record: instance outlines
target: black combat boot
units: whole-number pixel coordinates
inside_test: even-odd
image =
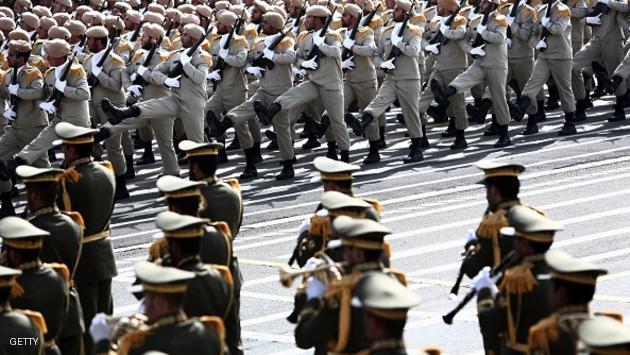
[[[133,105],[120,109],[113,105],[109,99],[106,98],[101,101],[102,109],[108,116],[108,120],[113,126],[123,121],[124,119],[138,116],[141,112],[137,105]]]
[[[522,134],[525,135],[532,135],[538,133],[539,131],[537,124],[538,116],[539,118],[539,113],[535,113],[537,114],[529,115],[529,116],[525,130],[523,130]]]
[[[411,142],[409,155],[402,160],[406,164],[418,162],[422,161],[423,159],[422,151],[420,147],[421,139],[422,138],[411,138]]]
[[[225,148],[221,148],[218,153],[218,157],[217,162],[218,164],[222,164],[227,162],[229,161],[227,153],[227,151]],[[217,137],[217,141],[225,146],[225,139],[218,139]]]
[[[522,96],[519,101],[518,99],[515,104],[510,106],[511,111],[510,112],[511,118],[517,122],[521,122],[531,102],[531,99],[527,96]]]
[[[350,161],[349,156],[349,150],[342,150],[344,151],[340,151],[340,161],[347,163],[351,162]]]
[[[472,123],[483,124],[485,121],[485,119],[489,111],[492,106],[492,100],[486,98],[482,99],[477,107],[475,106],[469,105],[465,108],[467,112],[470,117],[468,121]]]
[[[623,82],[623,78],[619,76],[613,76],[612,82],[612,86],[613,94],[621,84]]]
[[[617,96],[616,99],[616,103],[614,106],[614,113],[608,120],[608,122],[617,122],[622,121],[626,119],[625,110],[625,95],[621,95],[623,96]]]
[[[209,117],[213,117],[213,121],[215,127],[212,133],[214,137],[219,137],[223,136],[228,129],[232,127],[233,127],[233,122],[230,117],[224,116],[223,120],[221,120],[217,119],[215,115],[210,110],[207,115]]]
[[[126,168],[125,179],[128,180],[134,179],[136,175],[135,173],[133,159],[133,154],[129,155],[124,156],[126,164]]]
[[[282,171],[277,175],[275,177],[276,180],[280,181],[290,179],[294,177],[294,171],[293,166],[295,157],[294,159],[285,160],[281,162],[283,167]]]
[[[541,101],[537,101],[537,112],[536,121],[538,122],[542,122],[546,121],[547,117],[546,116],[545,109],[544,100],[539,100]]]
[[[379,126],[379,134],[378,147],[379,149],[383,149],[387,147],[387,144],[385,138],[385,131],[386,127],[384,126]]]
[[[485,136],[495,136],[499,134],[498,125],[496,121],[496,116],[494,115],[492,115],[492,122],[488,129],[482,134]]]
[[[338,160],[337,151],[337,146],[336,142],[327,142],[327,147],[328,147],[327,151],[326,156],[327,157],[334,160]]]
[[[455,125],[455,120],[452,116],[449,121],[448,125],[445,131],[441,133],[441,137],[444,138],[449,138],[454,137],[456,132]]]
[[[441,123],[445,122],[449,119],[448,118],[445,107],[437,106],[429,106],[426,111],[427,115],[428,115],[433,118],[435,123]]]
[[[576,104],[576,111],[572,119],[571,120],[572,123],[585,121],[587,119],[586,114],[586,108],[588,107],[588,103],[589,99],[585,99],[581,100],[578,100]]]
[[[155,162],[155,157],[153,153],[152,147],[152,143],[150,140],[149,142],[145,142],[143,143],[144,149],[143,153],[140,159],[136,163],[137,166],[141,166],[151,164]]]
[[[308,151],[321,146],[321,144],[315,134],[310,134],[308,137],[307,141],[302,145],[302,150]]]
[[[354,115],[352,119],[349,118],[350,122],[350,127],[352,128],[353,132],[356,136],[362,136],[364,133],[367,127],[375,118],[368,112],[363,112],[361,118],[356,118]]]
[[[379,141],[377,140],[375,141],[369,141],[369,152],[367,156],[363,161],[363,165],[368,165],[377,163],[380,161],[379,146]]]
[[[253,158],[255,163],[257,164],[262,162],[263,160],[263,158],[261,152],[261,143],[259,142],[254,142],[253,145],[252,149],[254,153],[253,154]]]
[[[241,149],[240,143],[238,137],[238,135],[234,135],[234,137],[232,141],[225,149],[225,150],[230,151],[238,150]]]
[[[421,128],[423,136],[420,139],[419,137],[420,143],[419,147],[423,149],[429,148],[430,147],[430,143],[427,136],[426,131],[426,126],[422,125],[422,128]]]
[[[0,219],[1,219],[8,216],[14,216],[16,215],[12,201],[11,192],[8,192],[0,194],[1,207],[0,210]]]
[[[277,141],[277,134],[271,130],[267,130],[265,131],[265,135],[270,141],[271,142],[267,145],[266,149],[270,151],[275,151],[279,149]]]
[[[558,133],[559,136],[567,136],[572,135],[577,133],[574,122],[575,122],[575,113],[571,112],[569,113],[565,113],[565,119],[564,124],[562,128]]]
[[[547,104],[545,107],[546,110],[552,110],[556,109],[560,107],[559,100],[559,93],[557,87],[554,85],[550,85],[552,86],[548,86],[548,91],[549,95],[547,100]]]
[[[498,141],[494,144],[494,148],[500,148],[504,147],[512,145],[511,144],[511,142],[510,137],[508,131],[508,125],[498,125],[497,123],[497,129],[499,133],[499,137]]]
[[[605,94],[605,93],[612,94],[614,93],[613,84],[609,77],[607,70],[597,61],[592,61],[591,66],[596,77],[598,82],[598,87],[601,87],[602,93]]]
[[[115,179],[116,179],[115,197],[114,195],[115,202],[116,201],[118,201],[129,198],[130,196],[126,186],[126,180],[125,175],[117,175]]]
[[[318,138],[320,138],[324,136],[326,132],[330,125],[330,117],[326,114],[325,114],[321,116],[320,123],[317,122],[309,116],[310,124],[310,128],[312,133],[316,134]],[[352,115],[353,114],[347,113],[345,117],[347,121]]]
[[[467,148],[467,142],[465,138],[465,130],[461,129],[456,129],[455,132],[455,140],[453,144],[450,147],[451,150],[458,150]]]
[[[273,118],[277,113],[281,111],[281,105],[275,102],[267,109],[261,101],[254,101],[254,110],[262,125],[266,126],[271,124]]]
[[[245,149],[244,152],[246,160],[246,164],[245,168],[243,172],[240,176],[240,179],[250,179],[254,178],[258,176],[257,170],[255,164],[255,155],[254,148],[248,148],[250,149]]]

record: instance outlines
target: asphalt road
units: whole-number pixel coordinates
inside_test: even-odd
[[[546,211],[551,218],[565,223],[566,229],[558,234],[553,246],[607,267],[609,274],[601,279],[593,306],[595,310],[619,310],[630,318],[630,237],[630,206],[627,202],[630,197],[630,127],[627,122],[612,124],[606,122],[612,101],[596,101],[596,108],[590,112],[588,121],[578,127],[579,133],[571,137],[558,138],[556,134],[562,124],[561,112],[552,112],[538,135],[527,137],[518,135],[525,126],[515,123],[510,129],[514,145],[506,149],[494,149],[492,145],[496,139],[483,137],[484,125],[471,126],[467,132],[469,148],[461,152],[449,152],[450,139],[441,139],[440,134],[444,127],[433,126],[428,129],[431,148],[425,151],[425,162],[409,165],[402,164],[409,142],[404,136],[404,128],[394,120],[395,109],[389,115],[388,148],[381,152],[383,161],[356,174],[355,194],[379,199],[384,207],[382,222],[395,232],[388,238],[393,248],[392,265],[405,271],[410,278],[410,286],[422,299],[421,305],[412,311],[406,330],[407,347],[414,349],[429,345],[442,347],[445,353],[454,354],[483,352],[473,304],[459,314],[451,326],[443,324],[441,316],[457,304],[448,299],[448,293],[457,273],[465,232],[477,225],[485,207],[484,188],[474,183],[482,176],[473,164],[484,157],[522,163],[528,168],[522,178],[521,199]],[[259,166],[260,178],[242,183],[245,214],[243,226],[234,243],[234,251],[240,260],[245,282],[242,292],[242,326],[244,345],[248,354],[308,354],[294,347],[293,326],[284,319],[292,308],[293,290],[284,288],[278,282],[277,267],[287,261],[294,245],[298,225],[313,212],[322,191],[318,176],[311,164],[314,157],[325,154],[325,145],[311,152],[300,151],[301,141],[296,143],[298,158],[295,180],[278,184],[272,177],[280,171],[278,153],[266,153],[264,163]],[[133,264],[146,258],[146,248],[157,231],[153,221],[156,213],[164,209],[155,187],[155,181],[162,168],[158,163],[138,169],[138,177],[129,184],[132,198],[116,206],[112,222],[113,237],[119,271],[113,286],[117,314],[131,313],[137,305],[127,289],[134,278]],[[237,177],[245,165],[242,153],[238,152],[218,171],[221,177]],[[367,141],[353,138],[351,162],[360,163],[367,152]],[[466,279],[460,297],[470,288]]]

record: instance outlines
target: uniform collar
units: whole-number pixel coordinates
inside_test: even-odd
[[[58,213],[59,211],[58,206],[57,208],[56,203],[54,206],[41,208],[34,212],[33,213],[30,219],[32,219],[38,216],[47,214]]]
[[[43,264],[39,258],[38,259],[28,262],[18,265],[13,268],[18,269],[23,271],[37,268]]]
[[[150,324],[153,328],[157,328],[181,322],[187,319],[187,317],[185,313],[181,310],[176,314],[162,317]]]
[[[74,167],[79,165],[83,165],[92,162],[93,158],[91,157],[83,157],[85,158],[80,158],[70,163],[70,167]]]

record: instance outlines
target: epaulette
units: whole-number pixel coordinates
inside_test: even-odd
[[[411,25],[408,25],[408,29],[412,31],[414,33],[421,36],[423,33],[424,32],[423,27],[418,26],[409,24]]]
[[[103,160],[101,161],[97,161],[97,163],[104,167],[113,172],[114,171],[113,166],[111,162],[107,160]]]
[[[289,48],[293,48],[295,44],[294,40],[290,37],[284,37],[281,42],[277,45],[276,49],[282,51]]]
[[[134,54],[132,58],[132,62],[136,62],[140,60],[140,59],[144,54],[144,50],[142,49],[138,49]]]
[[[49,66],[46,60],[40,56],[34,55],[32,55],[29,59],[29,64],[37,68],[41,68]]]
[[[144,342],[144,340],[149,333],[149,329],[141,329],[139,330],[135,330],[128,333],[121,338],[118,343],[118,354],[129,354],[130,350],[139,346]]]
[[[67,285],[70,280],[70,272],[68,268],[65,264],[57,263],[44,263],[43,266],[45,267],[52,268],[57,274],[63,278]]]
[[[85,223],[83,218],[80,212],[74,211],[62,211],[63,214],[66,215],[72,219],[72,220],[83,228],[85,228]]]
[[[431,21],[433,18],[433,17],[437,15],[437,8],[434,4],[433,6],[427,8],[421,13],[423,14],[427,21]]]
[[[528,348],[533,351],[536,350],[546,351],[545,354],[550,354],[549,349],[549,343],[554,342],[558,337],[558,319],[556,314],[553,314],[548,317],[541,320],[529,328],[528,343]]]
[[[480,14],[479,14],[474,17],[474,18],[469,21],[469,28],[475,28],[482,20],[484,16]]]
[[[149,254],[149,258],[148,260],[152,262],[162,258],[162,257],[168,253],[168,243],[165,237],[155,240],[150,244],[148,252]]]
[[[172,40],[171,45],[171,47],[175,49],[180,47],[180,44],[181,40],[179,37]]]
[[[125,61],[118,55],[114,53],[110,53],[109,59],[109,63],[112,64],[117,64],[124,65],[125,63]]]
[[[231,179],[223,179],[222,181],[228,185],[233,189],[240,194],[241,192],[241,187],[239,182],[238,179],[234,178],[229,178]]]
[[[557,7],[557,12],[556,12],[558,17],[570,17],[571,15],[571,11],[569,7],[561,3],[559,3]]]
[[[321,236],[327,238],[330,234],[330,223],[329,219],[327,215],[321,215],[316,213],[310,218],[309,231],[309,236]]]
[[[166,61],[170,59],[173,55],[180,51],[181,50],[173,50],[173,51],[162,53],[160,56],[161,61]]]
[[[387,25],[382,29],[381,36],[387,31],[394,28],[395,24],[393,23],[391,23]]]
[[[467,21],[466,17],[458,15],[453,19],[453,20],[451,23],[451,28],[454,29],[460,26],[465,25],[466,25]]]
[[[207,39],[211,44],[218,39],[222,37],[217,34],[218,33],[211,33],[207,38]]]
[[[214,222],[211,222],[210,225],[219,231],[226,235],[231,239],[232,237],[230,228],[227,222],[223,221],[218,221]]]
[[[493,17],[494,17],[495,22],[502,27],[507,27],[508,25],[507,17],[499,13],[495,13]]]
[[[376,29],[382,26],[383,26],[384,22],[382,18],[378,17],[374,17],[368,25],[368,27],[372,29],[374,31],[376,31]]]
[[[9,72],[8,70],[3,70],[1,71],[0,72],[0,83],[5,83],[7,76]]]
[[[50,68],[46,70],[44,74],[44,77],[48,77],[48,75],[50,75],[53,71],[54,73],[55,68]]]
[[[329,38],[339,41],[343,40],[342,39],[342,37],[339,32],[331,30],[326,32],[326,37]]]
[[[342,27],[342,23],[340,19],[335,19],[332,21],[331,22],[329,26],[329,29],[333,30],[337,30],[341,28]]]
[[[380,216],[383,210],[381,203],[376,199],[370,198],[362,198],[362,200],[370,204],[375,210],[379,216]]]
[[[500,209],[493,213],[490,213],[484,216],[476,232],[477,238],[482,239],[493,239],[499,237],[501,228],[509,226],[509,222],[506,216],[507,210],[503,209]]]
[[[441,17],[436,16],[430,21],[428,26],[428,30],[431,31],[437,30],[438,27],[441,21]]]
[[[249,48],[249,43],[245,37],[240,35],[238,36],[237,37],[236,35],[232,37],[232,43],[231,41],[230,47],[235,46],[233,47],[240,48]]]
[[[473,7],[472,5],[467,5],[465,6],[460,8],[459,12],[458,13],[459,15],[464,16],[466,17],[466,13],[474,8]]]
[[[297,42],[300,42],[311,32],[307,31],[303,31],[299,33],[297,37]]]
[[[216,316],[200,316],[199,321],[207,328],[216,331],[216,332],[222,340],[226,334],[225,326],[222,319]],[[223,354],[223,351],[218,352]]]
[[[249,38],[258,36],[258,31],[257,33],[256,27],[252,27],[244,30],[242,34],[244,37]]]
[[[169,38],[164,37],[162,40],[161,44],[160,44],[162,48],[166,47],[170,47],[171,46],[171,42]]]
[[[510,9],[513,4],[508,2],[508,3],[501,4],[497,10],[497,12],[501,13],[501,14],[505,15],[510,12]],[[518,6],[518,4],[514,4],[514,6]]]
[[[358,31],[357,36],[356,36],[359,41],[361,41],[370,36],[374,34],[374,31],[369,27],[360,27]]]
[[[385,267],[384,272],[395,276],[400,283],[404,286],[408,286],[408,283],[406,275],[402,270],[394,268],[386,268]]]
[[[210,68],[213,64],[212,63],[212,57],[208,52],[204,51],[201,51],[199,55],[199,59],[206,63]]]
[[[525,5],[523,9],[521,11],[528,13],[529,13],[529,17],[530,15],[533,19],[534,18],[538,15],[537,14],[536,10],[532,7],[528,5]]]
[[[200,46],[203,51],[209,51],[211,47],[211,43],[207,40],[204,40]]]
[[[33,323],[41,332],[42,334],[46,334],[48,331],[45,319],[41,313],[36,311],[25,309],[16,310],[16,311],[23,314],[29,318]]]
[[[205,264],[205,266],[216,271],[226,280],[227,284],[231,286],[231,288],[234,284],[234,281],[230,270],[227,266],[215,264]]]
[[[538,283],[531,270],[532,265],[529,261],[525,261],[518,265],[510,268],[506,270],[503,278],[499,286],[501,289],[505,289],[508,294],[522,294],[530,292]]]
[[[78,64],[73,64],[71,67],[70,71],[70,75],[71,75],[74,77],[85,77],[86,73],[83,67],[84,66],[82,66]]]
[[[427,18],[423,15],[425,14],[420,14],[413,16],[409,21],[409,23],[415,25],[426,24],[427,20]]]
[[[129,51],[133,50],[133,47],[130,42],[126,41],[119,43],[117,47],[116,48],[116,52]]]

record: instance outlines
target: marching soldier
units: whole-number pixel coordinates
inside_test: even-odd
[[[486,353],[503,354],[526,354],[528,350],[527,344],[529,328],[551,313],[551,286],[549,280],[537,277],[547,273],[548,269],[544,259],[544,254],[552,244],[555,233],[564,228],[561,224],[554,222],[525,206],[515,206],[509,212],[507,216],[511,226],[500,229],[502,234],[512,235],[514,239],[513,254],[510,254],[510,261],[499,284],[500,289],[495,285],[497,276],[490,274],[490,267],[485,266],[473,280],[474,287],[477,292],[478,317]]]
[[[0,343],[0,350],[1,354],[40,355],[44,352],[44,334],[47,330],[45,321],[41,313],[33,311],[18,310],[11,307],[10,300],[11,291],[16,283],[16,278],[22,274],[22,270],[0,266],[0,335],[4,339],[15,338],[22,338],[35,339],[35,341],[27,346],[17,347],[6,341]]]
[[[81,241],[84,229],[82,216],[75,212],[60,213],[55,202],[58,196],[59,182],[63,175],[64,171],[60,169],[40,169],[28,166],[20,166],[15,171],[25,185],[27,204],[26,209],[32,213],[28,221],[34,226],[50,233],[43,241],[40,258],[43,262],[63,264],[69,269],[69,282],[68,286],[69,298],[68,312],[65,318],[63,327],[57,338],[57,344],[62,354],[80,354],[82,350],[82,336],[85,330],[83,322],[81,305],[77,291],[72,282],[79,260],[81,252]]]
[[[550,250],[545,255],[545,260],[550,270],[551,281],[553,296],[553,304],[554,314],[542,320],[530,328],[529,333],[528,347],[530,353],[557,354],[577,354],[580,349],[578,331],[580,324],[592,317],[589,305],[593,298],[598,277],[607,273],[605,270],[585,260],[578,259],[562,251],[556,250]]]
[[[250,56],[252,63],[245,71],[259,79],[259,89],[242,104],[232,109],[224,116],[223,121],[216,121],[214,135],[220,137],[224,134],[225,130],[236,124],[256,118],[254,110],[254,103],[258,101],[268,106],[283,93],[292,87],[292,64],[295,60],[296,56],[293,39],[280,32],[284,25],[284,18],[276,12],[270,11],[263,15],[262,24],[262,32],[266,35],[254,43]],[[277,138],[277,142],[283,166],[281,173],[276,176],[276,180],[285,180],[294,177],[293,165],[295,158],[291,133],[291,124],[288,110],[278,113],[272,122]],[[255,160],[250,158],[244,171],[250,170],[253,174],[255,170]],[[279,40],[273,49],[269,46]],[[248,131],[240,133],[247,135]],[[243,147],[242,141],[239,137],[239,141]]]
[[[630,329],[621,322],[606,316],[600,316],[589,320],[585,320],[580,326],[578,330],[580,341],[584,344],[585,350],[592,354],[608,353],[619,354],[626,354],[630,353]]]
[[[372,121],[383,113],[398,97],[405,123],[411,138],[411,142],[409,155],[403,159],[403,163],[415,163],[423,160],[422,151],[424,134],[418,108],[418,102],[420,95],[420,86],[421,74],[419,68],[419,61],[423,29],[408,23],[413,4],[408,0],[398,0],[392,14],[393,23],[382,30],[381,36],[378,44],[377,65],[387,73],[377,95],[363,112],[360,119],[354,118],[350,121],[354,134],[358,136],[362,135]]]
[[[174,355],[197,354],[220,355],[225,354],[223,344],[224,330],[222,322],[218,317],[206,316],[199,318],[189,318],[184,311],[184,295],[191,280],[195,278],[195,273],[169,267],[161,266],[144,261],[136,265],[135,271],[142,284],[146,324],[122,336],[118,343],[118,354],[140,355],[152,351],[159,351]],[[95,353],[100,354],[108,354],[111,346],[111,339],[114,325],[107,318],[104,314],[99,314],[89,328],[97,346]]]
[[[328,29],[327,22],[332,13],[325,6],[315,5],[307,8],[305,24],[307,32],[303,32],[297,39],[297,54],[302,76],[309,72],[309,79],[290,89],[278,98],[268,107],[261,102],[254,103],[254,109],[262,124],[267,125],[273,122],[275,115],[283,110],[287,111],[314,100],[320,99],[330,119],[331,127],[336,143],[330,150],[334,150],[336,158],[336,146],[340,151],[340,159],[345,162],[349,162],[349,155],[350,143],[346,125],[343,118],[343,74],[341,68],[341,38],[338,33]]]
[[[18,217],[10,216],[0,220],[0,235],[3,239],[3,247],[6,252],[6,265],[12,268],[22,270],[22,274],[16,278],[15,290],[11,296],[11,305],[20,309],[31,309],[41,313],[45,320],[46,332],[44,338],[44,348],[46,354],[58,354],[59,350],[55,341],[61,330],[65,321],[68,304],[68,290],[69,274],[68,269],[64,264],[50,265],[42,264],[39,254],[43,244],[43,239],[48,237],[49,233],[34,226],[29,222]]]
[[[81,257],[74,276],[75,285],[78,291],[83,313],[84,324],[90,324],[95,314],[101,312],[109,314],[113,313],[113,303],[111,291],[112,278],[117,275],[110,228],[111,216],[114,208],[115,178],[110,162],[94,162],[91,156],[94,137],[98,130],[73,125],[62,121],[55,129],[56,134],[60,137],[64,147],[65,160],[68,165],[61,184],[61,195],[58,202],[61,210],[79,212],[83,218],[85,226],[83,235]],[[86,353],[91,353],[93,346],[91,336],[86,331],[84,338]],[[100,202],[96,206],[95,201]]]
[[[94,126],[102,125],[107,123],[107,117],[101,104],[101,100],[108,99],[113,105],[124,105],[123,81],[128,79],[123,73],[124,61],[121,57],[108,50],[109,31],[104,26],[92,26],[86,32],[87,40],[86,44],[91,55],[85,58],[83,65],[86,71],[90,73],[91,86],[91,99],[90,106],[91,118]],[[112,163],[116,177],[116,188],[115,201],[130,197],[126,187],[125,175],[127,167],[121,144],[121,134],[114,134],[105,141],[108,160]]]
[[[204,33],[203,27],[193,24],[187,24],[182,35],[182,49],[170,53],[167,57],[163,58],[163,62],[152,70],[144,66],[139,66],[135,72],[146,79],[151,76],[156,85],[165,85],[171,89],[171,96],[144,101],[122,109],[115,107],[107,98],[102,101],[103,109],[109,116],[110,123],[114,125],[125,119],[132,119],[132,121],[141,121],[147,118],[158,119],[177,117],[181,118],[188,139],[198,142],[203,142],[203,116],[206,97],[206,78],[208,69],[211,63],[211,56],[199,48],[190,57],[187,52]],[[182,69],[182,73],[172,77],[168,74],[180,64]]]

